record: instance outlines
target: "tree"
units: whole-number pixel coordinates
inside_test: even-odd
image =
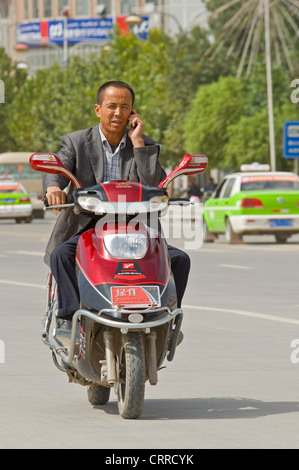
[[[93,101],[88,83],[88,68],[74,57],[69,68],[63,68],[57,64],[47,69],[38,70],[35,76],[26,82],[9,107],[10,115],[8,119],[10,131],[17,145],[19,150],[40,151],[56,151],[62,135],[80,128],[88,127],[92,113]]]
[[[229,126],[227,130],[228,141],[224,148],[224,163],[226,168],[233,168],[238,169],[242,163],[251,163],[257,161],[260,163],[269,163],[269,158],[270,148],[269,144],[268,123],[267,108],[262,108],[254,114],[250,116],[242,116],[238,122]],[[283,149],[283,127],[284,121],[291,120],[296,120],[298,116],[298,110],[291,102],[278,106],[274,106],[275,128],[275,142],[277,157],[277,170],[291,170],[292,162],[282,159]]]
[[[5,52],[4,48],[0,48],[0,79],[3,83],[4,99],[4,103],[0,103],[0,126],[1,130],[0,137],[0,153],[15,149],[15,142],[11,137],[8,124],[9,108],[10,103],[12,102],[14,98],[19,92],[26,80],[26,73],[24,70],[20,70],[14,66],[10,58]]]
[[[249,79],[228,77],[222,78],[211,84],[200,87],[196,96],[192,102],[190,111],[187,113],[184,125],[185,142],[187,151],[191,153],[205,153],[209,158],[209,165],[222,168],[231,171],[236,169],[243,163],[248,163],[255,161],[262,163],[270,163],[270,154],[267,107],[267,96],[264,84],[265,80],[264,65],[256,68],[254,76]],[[278,157],[282,157],[283,126],[284,120],[298,120],[298,107],[290,101],[291,90],[287,75],[280,68],[275,68],[273,75],[273,87],[275,99],[274,113],[275,121],[275,144]],[[281,169],[288,169],[292,164],[281,158],[277,158],[277,167]]]
[[[228,141],[228,126],[237,123],[243,114],[248,105],[245,85],[243,80],[232,77],[221,77],[218,81],[210,84],[199,87],[198,91],[185,118],[184,125],[184,132],[186,151],[192,153],[201,153],[206,154],[209,158],[209,165],[213,167],[222,167],[223,161],[224,147]]]
[[[162,31],[156,30],[151,30],[146,41],[140,39],[132,33],[128,35],[122,35],[116,34],[108,48],[98,57],[94,57],[91,66],[102,75],[102,81],[114,79],[122,80],[129,83],[134,89],[136,96],[135,105],[136,109],[142,116],[145,122],[145,133],[149,135],[158,142],[163,143],[163,136],[168,124],[166,111],[169,104],[168,95],[168,78],[171,65],[169,50],[171,46],[171,40]],[[165,152],[163,151],[161,159],[162,164],[167,164],[167,157]]]
[[[100,54],[94,54],[84,59],[75,56],[71,57],[66,68],[57,65],[39,71],[27,81],[13,101],[10,108],[8,127],[19,150],[30,149],[37,151],[55,151],[63,134],[82,128],[94,125],[98,122],[93,111],[97,90],[100,84],[108,80],[115,79],[126,81],[132,85],[136,93],[136,109],[145,119],[145,133],[163,145],[161,164],[174,166],[185,152],[182,128],[182,122],[199,85],[215,80],[222,74],[227,74],[231,71],[227,64],[218,62],[212,63],[210,59],[202,60],[203,52],[208,44],[205,32],[196,27],[192,32],[182,34],[175,38],[168,37],[161,30],[151,30],[147,40],[142,40],[132,33],[124,35],[115,31],[110,43],[101,49]]]
[[[161,35],[153,31],[148,41],[142,41],[134,35],[122,36],[117,35],[107,49],[103,49],[101,55],[94,55],[85,59],[73,56],[70,60],[68,66],[64,68],[57,64],[47,69],[38,70],[35,76],[26,82],[11,104],[9,116],[9,127],[19,149],[31,149],[35,151],[56,151],[62,134],[94,125],[98,122],[93,110],[97,91],[100,85],[108,80],[115,79],[126,81],[132,85],[136,92],[136,108],[145,118],[146,132],[159,142],[167,124],[164,111],[167,103],[165,90],[168,64],[167,41],[160,42]]]
[[[217,58],[213,61],[208,58],[204,58],[204,53],[210,44],[207,35],[207,31],[203,30],[196,26],[189,32],[180,33],[172,42],[169,48],[170,60],[171,67],[169,68],[167,86],[168,96],[166,112],[167,116],[167,127],[164,134],[164,151],[168,156],[168,161],[173,164],[178,162],[186,150],[185,145],[182,127],[185,114],[189,111],[191,103],[197,91],[199,86],[210,83],[217,80],[221,76],[228,76],[231,72],[231,65],[228,61],[224,62]]]

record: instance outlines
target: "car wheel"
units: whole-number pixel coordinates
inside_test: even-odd
[[[45,212],[42,210],[33,210],[33,215],[32,213],[33,218],[38,219],[43,219],[45,216]]]
[[[208,242],[214,242],[215,238],[215,237],[208,229],[205,219],[203,219],[203,242],[207,243]]]
[[[282,244],[282,243],[286,243],[288,238],[288,236],[283,234],[278,234],[276,235],[275,236],[276,242]]]
[[[231,244],[238,243],[242,243],[242,235],[235,233],[232,228],[232,227],[228,217],[226,220],[225,229],[225,235],[227,243]]]

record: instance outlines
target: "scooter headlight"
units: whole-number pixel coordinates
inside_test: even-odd
[[[153,196],[149,201],[149,207],[151,212],[156,212],[156,211],[161,213],[161,215],[165,215],[166,212],[168,208],[168,200],[167,196]]]
[[[108,234],[104,236],[104,243],[105,247],[110,255],[114,258],[121,259],[140,259],[144,257],[147,251],[148,247],[148,239],[146,235],[133,233],[131,234],[126,233],[122,234]]]
[[[106,211],[103,205],[101,200],[95,197],[91,196],[79,196],[78,198],[78,202],[83,209],[89,211],[97,213],[105,213]]]

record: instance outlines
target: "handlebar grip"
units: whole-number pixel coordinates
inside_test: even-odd
[[[66,200],[66,204],[74,203],[73,202],[73,196],[68,194],[67,193]],[[49,207],[50,207],[49,204],[48,200],[46,196],[47,195],[44,195],[43,200],[44,206]]]

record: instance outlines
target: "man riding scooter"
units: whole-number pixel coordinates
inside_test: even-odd
[[[100,121],[99,125],[70,133],[62,137],[61,147],[58,156],[67,169],[71,171],[80,181],[83,187],[91,187],[98,183],[121,179],[135,181],[151,186],[156,186],[167,176],[158,161],[161,146],[143,134],[144,123],[141,117],[134,109],[134,91],[128,84],[118,81],[110,81],[103,84],[98,90],[95,112]],[[72,316],[79,309],[80,305],[75,258],[76,248],[80,235],[88,229],[94,227],[95,222],[87,216],[74,214],[73,209],[69,208],[61,211],[55,225],[46,249],[45,263],[49,265],[57,283],[58,290],[57,337],[60,331],[63,336],[65,330],[70,331]],[[168,250],[177,292],[177,306],[180,307],[187,282],[190,268],[190,260],[188,255],[179,249],[168,245]],[[46,174],[44,181],[44,187],[49,205],[65,204],[66,200],[66,192],[62,190],[68,185],[68,181],[65,177],[55,174]],[[73,190],[71,186],[69,193]]]

